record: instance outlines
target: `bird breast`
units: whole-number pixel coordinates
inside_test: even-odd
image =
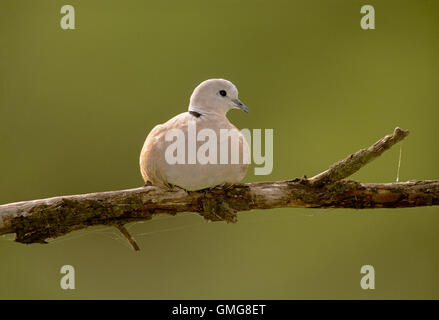
[[[140,163],[142,175],[145,181],[150,181],[153,185],[164,186],[176,185],[187,190],[198,190],[212,187],[226,183],[231,184],[240,182],[246,174],[250,157],[250,151],[247,142],[241,132],[223,116],[203,115],[198,118],[188,113],[183,113],[156,127],[151,131],[146,140],[140,156]],[[175,149],[176,138],[168,142],[165,135],[172,129],[178,129],[184,136],[184,161],[172,164],[166,156],[167,150],[173,150],[174,157],[180,151],[180,159],[182,161],[181,150]]]

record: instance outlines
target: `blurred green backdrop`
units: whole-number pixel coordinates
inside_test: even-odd
[[[1,0],[0,8],[0,203],[62,195],[136,187],[142,184],[138,166],[138,156],[146,135],[152,127],[185,110],[194,87],[203,80],[214,77],[228,78],[238,86],[242,100],[252,109],[249,115],[236,111],[229,112],[229,119],[240,128],[274,128],[274,170],[270,176],[254,176],[250,169],[245,181],[288,179],[318,173],[348,154],[369,145],[398,126],[412,131],[402,148],[401,180],[420,179],[439,179],[438,158],[439,3],[433,0],[389,1],[326,0],[274,1],[251,0],[191,1],[61,1]],[[394,210],[310,210],[288,209],[257,211],[240,214],[238,224],[206,223],[193,213],[159,219],[130,226],[143,251],[134,253],[114,229],[98,227],[77,232],[52,241],[49,245],[25,245],[14,243],[12,235],[0,237],[0,298],[66,299],[79,298],[187,299],[196,298],[271,298],[275,299],[312,298],[358,298],[363,299],[396,298],[439,298],[439,207]],[[395,182],[399,147],[394,148],[352,177],[365,182]],[[376,30],[363,31],[360,27],[360,7],[365,4],[373,4],[376,11]],[[374,265],[376,274],[376,290],[367,292],[360,288],[360,267],[366,264]],[[70,264],[76,268],[76,290],[62,290],[59,285],[61,265]],[[62,30],[60,8],[67,3],[76,8],[76,30]]]

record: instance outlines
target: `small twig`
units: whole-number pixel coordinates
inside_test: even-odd
[[[127,229],[126,229],[124,225],[121,224],[116,226],[119,230],[125,237],[129,242],[132,247],[135,251],[140,251],[140,249],[138,245]]]
[[[330,184],[348,177],[356,172],[368,163],[378,157],[385,151],[391,148],[395,144],[401,141],[407,137],[410,131],[406,130],[403,130],[396,126],[393,133],[386,136],[379,140],[370,147],[362,149],[346,158],[335,163],[327,170],[309,179],[309,181],[312,185],[317,187],[320,186]]]

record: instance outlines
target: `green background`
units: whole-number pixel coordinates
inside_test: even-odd
[[[400,180],[439,179],[438,156],[439,5],[439,1],[326,1],[241,1],[233,0],[211,1],[43,1],[1,0],[0,10],[0,203],[62,195],[129,188],[142,185],[137,159],[146,135],[153,127],[186,110],[191,92],[203,80],[214,77],[227,78],[237,85],[242,99],[251,109],[250,115],[231,110],[228,118],[240,128],[274,128],[274,170],[270,176],[255,176],[250,169],[245,181],[290,179],[318,173],[348,154],[371,144],[398,126],[412,131],[403,144]],[[142,250],[139,254],[132,251],[115,229],[98,227],[76,232],[54,240],[48,245],[25,245],[12,242],[13,235],[0,237],[0,298],[66,299],[79,298],[187,299],[220,298],[262,299],[347,298],[373,299],[390,298],[439,298],[439,207],[408,209],[348,210],[288,209],[264,210],[241,213],[237,224],[207,223],[194,213],[160,218],[130,227]],[[352,177],[363,182],[395,182],[399,150],[397,146]],[[62,290],[59,286],[61,265],[72,264],[76,270],[76,290]],[[374,265],[376,274],[376,290],[360,289],[360,267],[366,264]],[[362,30],[360,9],[363,4],[373,4],[376,11],[376,30]],[[67,3],[76,8],[76,30],[62,30],[60,8]]]

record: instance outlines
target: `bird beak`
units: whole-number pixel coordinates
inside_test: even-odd
[[[232,101],[235,105],[237,109],[238,108],[242,110],[247,113],[249,113],[249,110],[247,106],[242,103],[239,99],[232,99]]]

